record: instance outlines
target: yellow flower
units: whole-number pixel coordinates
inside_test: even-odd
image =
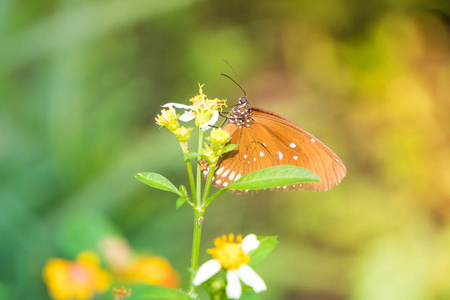
[[[218,98],[212,99],[208,99],[206,95],[206,94],[203,93],[203,89],[204,84],[200,85],[199,83],[199,94],[189,100],[193,103],[193,107],[192,105],[194,111],[199,111],[206,110],[213,111],[218,110],[221,106],[225,105],[225,100],[219,100]]]
[[[56,300],[75,299],[91,299],[95,293],[103,293],[109,288],[111,279],[109,273],[99,268],[99,257],[93,252],[86,251],[79,254],[75,262],[57,258],[49,259],[43,270],[43,278],[48,287],[48,291],[51,297]]]
[[[160,116],[159,113],[155,119],[157,124],[161,126],[166,127],[170,132],[174,132],[179,126],[175,109],[173,107],[169,107],[169,110],[163,109]]]
[[[198,270],[192,283],[197,286],[209,279],[223,268],[226,269],[226,277],[227,281],[226,292],[228,298],[233,299],[238,299],[242,296],[241,280],[247,285],[253,288],[256,293],[267,290],[265,283],[259,276],[247,263],[250,262],[250,257],[247,255],[249,251],[255,250],[259,245],[256,235],[253,234],[247,235],[243,240],[241,235],[238,235],[235,243],[233,234],[229,234],[228,239],[226,235],[215,239],[214,243],[216,247],[212,249],[208,249],[208,253],[212,254],[214,258],[204,263]]]
[[[230,136],[229,132],[226,131],[221,129],[213,129],[213,130],[210,135],[210,139],[212,143],[219,144],[224,144],[229,141]]]
[[[177,137],[178,141],[182,142],[186,142],[190,139],[191,133],[191,131],[187,128],[183,126],[174,131],[175,136]]]
[[[193,120],[195,117],[195,122],[196,126],[198,126],[204,131],[210,128],[216,123],[219,117],[219,110],[222,106],[226,105],[225,100],[221,100],[217,98],[213,99],[208,99],[204,93],[202,88],[204,85],[199,85],[199,94],[194,97],[190,99],[193,105],[189,106],[183,104],[175,103],[168,103],[162,106],[164,107],[184,109],[187,110],[179,118],[181,121],[186,122]]]
[[[172,288],[178,288],[179,284],[179,275],[171,266],[167,260],[161,257],[156,257],[145,255],[139,257],[117,272],[121,278],[130,283],[144,283],[169,287]]]

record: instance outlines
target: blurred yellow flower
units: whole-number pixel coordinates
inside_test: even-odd
[[[99,268],[99,258],[94,252],[86,251],[78,255],[75,262],[57,258],[49,259],[43,270],[43,278],[48,288],[48,292],[52,298],[57,300],[74,299],[91,299],[95,293],[104,293],[110,286],[110,277],[109,273]]]
[[[180,127],[174,131],[175,136],[177,137],[178,141],[182,142],[186,142],[190,139],[191,135],[191,131],[187,128],[183,126]]]
[[[126,281],[132,283],[145,283],[173,288],[179,288],[179,274],[175,271],[167,260],[161,257],[155,257],[146,255],[142,255],[134,260],[121,269],[117,271],[118,275]]]

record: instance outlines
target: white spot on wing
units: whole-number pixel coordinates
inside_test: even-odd
[[[296,148],[298,146],[294,143],[290,143],[290,147],[292,148]]]
[[[248,157],[247,156],[245,153],[243,157],[244,159]]]
[[[229,180],[232,181],[233,181],[235,174],[235,173],[236,172],[232,171],[229,177]]]
[[[260,154],[261,157],[265,156],[264,155],[263,151],[261,151]]]
[[[298,156],[293,156],[293,159],[296,160],[298,159]]]
[[[226,177],[228,174],[230,170],[228,169],[220,176],[222,177]]]
[[[254,158],[253,161],[256,162],[256,158]]]
[[[222,184],[221,183],[221,180],[217,180],[215,183],[218,185]]]
[[[225,182],[222,184],[225,188],[228,184],[228,182]]]
[[[217,170],[216,174],[219,175],[223,172],[224,168],[223,166],[221,167]]]
[[[311,139],[311,142],[314,143],[315,141],[315,139]]]
[[[240,175],[242,174],[238,173],[235,178],[234,180],[236,181],[237,180],[242,176]]]
[[[283,157],[283,155],[279,150],[278,152],[280,161]]]

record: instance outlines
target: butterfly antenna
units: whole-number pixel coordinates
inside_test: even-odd
[[[234,69],[231,65],[226,59],[222,58],[222,59],[230,68],[233,72],[237,79],[241,85],[240,85],[234,80],[228,76],[223,74],[220,74],[225,76],[232,80],[235,84],[239,86],[244,93],[245,97],[246,95],[246,94],[242,87],[241,88],[242,82],[242,81],[235,70]]]
[[[229,76],[225,74],[221,73],[220,75],[224,76],[228,78],[232,81],[243,91],[245,97],[246,95],[247,97],[245,90],[241,87],[242,86],[238,84],[234,79]]]

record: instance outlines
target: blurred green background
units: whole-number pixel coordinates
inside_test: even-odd
[[[182,154],[175,139],[153,122],[163,103],[186,102],[198,92],[197,82],[206,83],[205,93],[212,98],[238,98],[242,93],[233,83],[218,73],[233,74],[221,58],[227,59],[238,72],[252,106],[268,109],[287,117],[321,139],[337,153],[347,165],[348,175],[338,187],[327,193],[301,192],[261,192],[254,195],[225,194],[211,205],[205,216],[200,262],[210,258],[204,250],[213,246],[213,238],[228,232],[279,236],[280,246],[257,271],[269,286],[261,299],[356,300],[389,300],[450,299],[450,4],[448,0],[316,1],[208,1],[182,0],[162,1],[139,0],[57,1],[0,0],[0,204],[0,299],[49,299],[40,273],[48,257],[74,258],[82,249],[97,249],[98,239],[107,234],[123,235],[135,249],[167,257],[182,276],[182,287],[187,289],[193,215],[188,205],[176,211],[174,195],[144,186],[133,177],[133,172],[148,171],[161,173],[178,185],[188,185]]]

